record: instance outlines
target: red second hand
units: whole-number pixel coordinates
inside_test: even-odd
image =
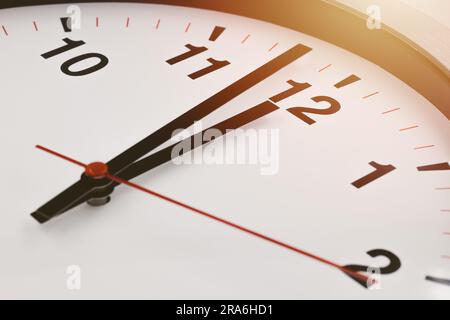
[[[88,165],[40,145],[36,145],[36,148],[68,161],[84,168],[86,174],[96,179],[106,177],[118,183],[127,185],[131,187],[159,198],[209,218],[262,239],[280,246],[328,265],[338,269],[343,272],[351,276],[366,282],[370,279],[364,275],[344,267],[338,264],[285,243],[247,228],[213,215],[206,212],[156,192],[126,180],[124,180],[108,173],[106,164],[95,162]]]

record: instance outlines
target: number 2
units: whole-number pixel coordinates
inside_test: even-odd
[[[397,271],[401,266],[401,262],[399,258],[393,253],[387,250],[383,249],[374,249],[367,252],[368,255],[374,258],[381,256],[386,258],[390,261],[386,266],[379,268],[379,273],[383,275],[393,273]],[[349,265],[343,266],[343,268],[353,271],[358,272],[366,272],[374,267],[364,265],[353,264]],[[366,288],[370,288],[371,283],[362,280],[351,275],[346,273],[350,277],[361,285]]]
[[[310,98],[317,103],[323,102],[327,102],[329,105],[329,107],[325,109],[321,109],[305,107],[294,107],[287,109],[290,113],[294,115],[303,121],[310,125],[314,124],[316,121],[310,117],[306,115],[306,113],[324,115],[330,115],[335,113],[339,111],[341,107],[340,103],[334,99],[330,97],[326,96],[315,96],[317,97]]]

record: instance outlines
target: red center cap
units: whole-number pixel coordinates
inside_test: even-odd
[[[86,175],[95,179],[101,179],[103,178],[107,175],[108,171],[108,165],[102,162],[93,162],[86,166],[85,173]]]

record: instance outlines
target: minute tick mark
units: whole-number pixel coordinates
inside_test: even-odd
[[[400,110],[400,108],[398,107],[393,109],[392,109],[382,112],[383,115],[387,114]]]
[[[320,69],[318,72],[321,72],[325,70],[331,66],[332,66],[332,64],[328,64],[328,65]]]
[[[399,129],[400,133],[401,132],[417,128],[419,127],[418,125],[415,125],[411,126]]]
[[[279,43],[278,42],[274,44],[268,51],[269,52],[270,52],[277,47]]]
[[[9,35],[7,31],[5,26],[3,25],[2,24],[2,29],[5,35],[8,36]]]
[[[249,39],[250,35],[249,33],[241,42],[241,44],[243,44]]]
[[[422,146],[418,146],[413,149],[415,150],[420,150],[434,147],[436,145],[424,145]]]
[[[379,94],[378,90],[377,92],[372,93],[363,97],[362,98],[362,99],[366,99],[375,95]]]
[[[186,34],[189,30],[191,25],[191,22],[189,22],[186,27],[184,31]]]

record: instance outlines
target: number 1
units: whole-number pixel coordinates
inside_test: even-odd
[[[381,165],[374,161],[373,161],[368,164],[375,168],[375,171],[374,171],[367,175],[353,182],[351,184],[357,188],[360,188],[370,183],[379,178],[396,169],[393,165]]]

